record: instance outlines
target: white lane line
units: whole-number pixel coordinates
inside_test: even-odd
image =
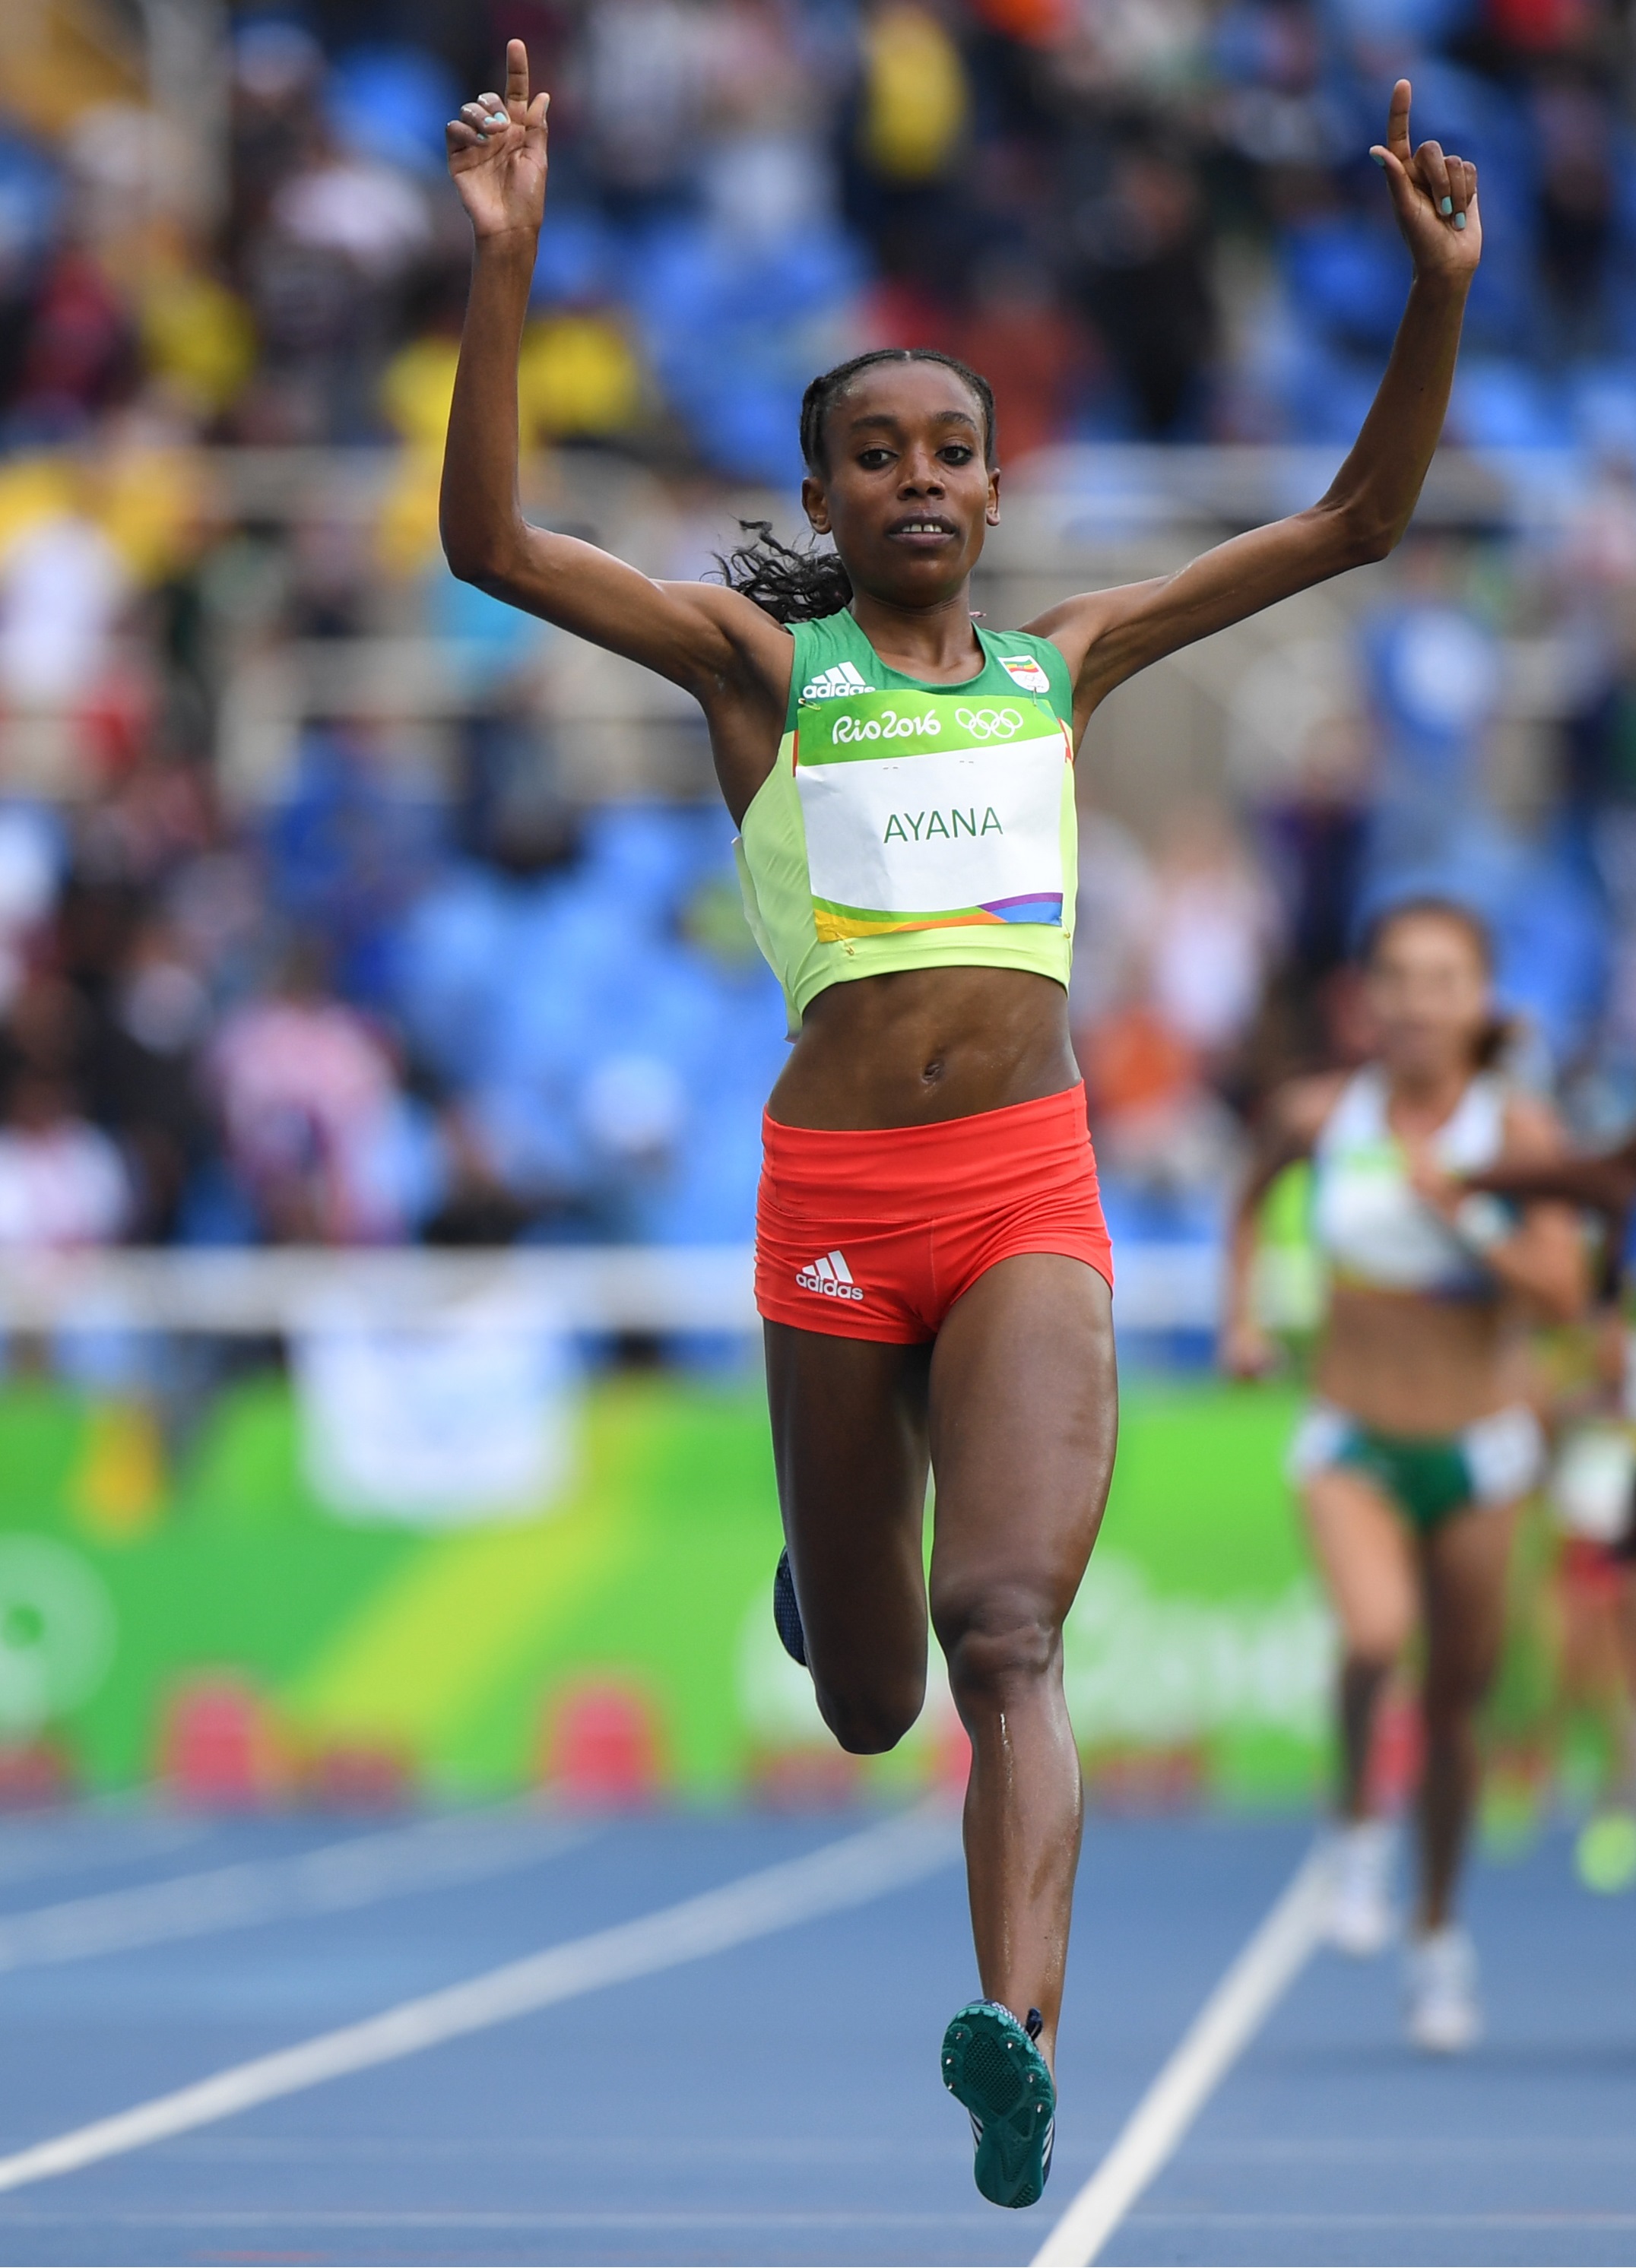
[[[55,1963],[275,1920],[335,1911],[527,1867],[582,1843],[592,1830],[585,1826],[493,1812],[447,1815],[405,1828],[353,1837],[285,1858],[243,1862],[0,1916],[0,1971]]]
[[[605,2231],[684,2228],[878,2229],[956,2228],[992,2231],[990,2217],[976,2210],[931,2212],[774,2209],[766,2211],[721,2209],[512,2211],[479,2208],[471,2211],[330,2210],[266,2212],[229,2209],[95,2213],[95,2225],[99,2228],[360,2229]],[[0,2228],[66,2227],[83,2233],[86,2213],[0,2210]]]
[[[137,1863],[202,1841],[214,1830],[201,1820],[157,1818],[98,1811],[44,1823],[0,1822],[0,1881],[11,1881],[44,1874],[99,1871]]]
[[[803,2230],[963,2228],[994,2232],[991,2217],[978,2211],[696,2208],[543,2210],[284,2209],[225,2208],[96,2211],[97,2228],[141,2228],[522,2230],[527,2231],[764,2228]],[[1559,2211],[1391,2213],[1191,2214],[1138,2212],[1131,2222],[1145,2228],[1286,2228],[1485,2230],[1624,2231],[1636,2229],[1636,2211],[1564,2209]],[[0,2208],[0,2229],[68,2228],[83,2236],[88,2217],[84,2208],[73,2212]]]
[[[288,2164],[362,2167],[439,2162],[488,2167],[564,2164],[577,2168],[603,2162],[627,2169],[679,2166],[696,2170],[702,2164],[835,2167],[939,2165],[964,2174],[970,2161],[970,2142],[956,2134],[938,2139],[859,2135],[856,2132],[826,2137],[783,2138],[693,2133],[660,2139],[608,2134],[518,2135],[455,2138],[421,2132],[390,2139],[288,2133],[275,2136],[215,2133],[174,2143],[166,2152],[167,2163],[274,2168]]]
[[[1452,2161],[1483,2164],[1532,2161],[1548,2164],[1561,2161],[1636,2165],[1636,2137],[1442,2136],[1423,2134],[1416,2137],[1388,2136],[1304,2140],[1269,2138],[1240,2138],[1193,2145],[1189,2155],[1193,2164],[1308,2164],[1342,2167],[1411,2164],[1441,2169]]]
[[[1131,2215],[1132,2223],[1148,2228],[1175,2227],[1235,2228],[1437,2229],[1636,2229],[1636,2212],[1566,2207],[1466,2212],[1415,2211],[1330,2212],[1323,2210],[1249,2213],[1144,2210]]]
[[[1330,1873],[1328,1852],[1321,1847],[1310,1854],[1218,1984],[1091,2178],[1080,2190],[1034,2257],[1033,2268],[1088,2268],[1125,2213],[1173,2153],[1205,2102],[1305,1965],[1323,1936],[1330,1900]]]
[[[637,1919],[552,1948],[278,2052],[267,2055],[0,2160],[0,2192],[67,2173],[336,2078],[397,2059],[573,1998],[698,1959],[814,1918],[863,1904],[915,1881],[953,1860],[959,1849],[958,1829],[939,1802]]]

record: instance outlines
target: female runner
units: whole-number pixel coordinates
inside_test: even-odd
[[[973,2115],[978,2187],[999,2205],[1031,2205],[1045,2182],[1056,2105],[1051,2069],[1082,1817],[1080,1768],[1061,1685],[1061,1631],[1096,1535],[1115,1447],[1116,1393],[1108,1249],[1067,1021],[1066,983],[1076,885],[1072,758],[1092,711],[1114,687],[1159,657],[1392,548],[1410,519],[1443,420],[1480,233],[1474,167],[1409,139],[1410,85],[1396,85],[1381,163],[1415,268],[1406,310],[1379,395],[1351,456],[1318,505],[1225,544],[1171,577],[1065,600],[1018,633],[974,625],[969,580],[1000,504],[991,398],[985,382],[941,354],[891,350],[860,357],[813,382],[802,408],[805,513],[833,557],[763,542],[733,556],[727,585],[655,582],[590,545],[527,525],[518,504],[516,369],[545,197],[547,97],[530,98],[526,49],[510,42],[505,99],[487,93],[447,127],[449,162],[477,242],[441,491],[442,540],[455,574],[687,688],[704,707],[754,928],[785,990],[794,1044],[766,1116],[757,1270],[778,1483],[803,1650],[827,1724],[851,1751],[889,1749],[922,1708],[928,1653],[922,1530],[928,1459],[938,1477],[929,1609],[973,1749],[964,1830],[982,2001],[959,2013],[944,2038],[944,2080]]]
[[[1478,919],[1451,902],[1407,901],[1379,918],[1367,942],[1364,970],[1378,1054],[1363,1070],[1296,1081],[1272,1100],[1264,1146],[1242,1197],[1233,1248],[1224,1359],[1241,1376],[1264,1373],[1272,1353],[1251,1312],[1251,1273],[1258,1204],[1274,1175],[1298,1157],[1312,1159],[1314,1237],[1330,1264],[1330,1302],[1315,1366],[1315,1399],[1297,1431],[1289,1462],[1341,1630],[1339,1831],[1331,1931],[1337,1944],[1358,1955],[1379,1951],[1390,1933],[1389,1828],[1370,1816],[1367,1770],[1375,1710],[1384,1686],[1423,1617],[1425,1762],[1419,1799],[1420,1899],[1408,1966],[1408,2031],[1421,2048],[1451,2053],[1470,2045],[1480,2029],[1474,1955],[1451,1911],[1478,1776],[1476,1716],[1497,1667],[1514,1510],[1537,1478],[1544,1441],[1530,1404],[1526,1329],[1530,1314],[1572,1317],[1586,1294],[1575,1219],[1561,1206],[1529,1205],[1517,1217],[1455,1178],[1506,1160],[1553,1158],[1560,1147],[1554,1117],[1541,1101],[1512,1092],[1488,1064],[1495,1042],[1487,935]]]

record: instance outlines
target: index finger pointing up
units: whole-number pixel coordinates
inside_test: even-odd
[[[528,60],[525,43],[520,39],[512,39],[507,43],[505,98],[506,105],[515,117],[527,111],[529,96]]]
[[[1404,165],[1409,163],[1411,153],[1409,134],[1411,87],[1409,79],[1400,78],[1395,85],[1389,110],[1386,144]]]

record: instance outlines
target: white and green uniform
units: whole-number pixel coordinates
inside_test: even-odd
[[[1373,1064],[1351,1078],[1321,1131],[1313,1155],[1312,1228],[1332,1281],[1344,1285],[1445,1300],[1492,1300],[1498,1286],[1480,1255],[1413,1189],[1406,1151],[1389,1126],[1388,1077]],[[1330,1402],[1311,1404],[1297,1429],[1287,1462],[1291,1478],[1301,1482],[1326,1467],[1346,1465],[1368,1473],[1418,1528],[1428,1530],[1464,1505],[1506,1503],[1527,1492],[1539,1477],[1544,1445],[1533,1410],[1518,1403],[1494,1412],[1449,1438],[1384,1436]],[[1427,1145],[1436,1162],[1450,1174],[1472,1174],[1499,1161],[1505,1137],[1506,1087],[1493,1074],[1472,1078],[1453,1113]]]
[[[796,655],[786,725],[775,765],[747,811],[736,850],[749,926],[784,989],[792,1032],[815,995],[836,983],[907,968],[973,964],[1017,968],[1068,983],[1078,873],[1071,687],[1065,659],[1047,639],[975,625],[984,663],[976,676],[955,685],[926,685],[883,664],[850,612],[793,626]]]
[[[1389,1125],[1388,1077],[1379,1066],[1369,1065],[1352,1075],[1325,1123],[1313,1152],[1313,1234],[1335,1280],[1360,1286],[1446,1299],[1493,1298],[1494,1280],[1478,1255],[1439,1213],[1417,1194],[1410,1180],[1406,1152]],[[1437,1165],[1452,1176],[1477,1173],[1498,1162],[1504,1142],[1506,1088],[1500,1079],[1486,1072],[1471,1078],[1455,1109],[1427,1145]]]

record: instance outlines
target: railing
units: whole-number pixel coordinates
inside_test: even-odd
[[[751,1251],[748,1246],[556,1248],[496,1250],[150,1249],[7,1256],[0,1264],[0,1328],[27,1331],[78,1328],[256,1336],[311,1330],[343,1318],[395,1327],[444,1327],[466,1316],[593,1333],[757,1332]],[[1123,1332],[1208,1330],[1220,1314],[1222,1265],[1218,1249],[1201,1244],[1127,1243],[1116,1255],[1116,1323]],[[1262,1273],[1262,1305],[1271,1322],[1296,1325],[1309,1322],[1315,1300],[1310,1275],[1297,1256],[1273,1255]]]
[[[636,794],[691,798],[711,792],[708,744],[691,702],[654,676],[560,633],[505,652],[423,630],[410,604],[404,622],[365,637],[246,644],[222,652],[217,758],[228,803],[251,810],[286,792],[306,726],[328,720],[365,724],[386,757],[411,770],[435,793],[454,784],[462,718],[499,714],[534,737],[540,773],[570,802]],[[1007,467],[1005,513],[984,553],[976,601],[997,623],[1024,622],[1069,591],[1165,572],[1226,534],[1311,504],[1330,482],[1338,452],[1308,448],[1131,446],[1065,446]],[[1226,792],[1233,745],[1286,703],[1251,672],[1276,651],[1330,686],[1333,705],[1357,712],[1347,663],[1358,611],[1388,593],[1398,570],[1390,563],[1305,593],[1232,632],[1158,664],[1097,718],[1087,769],[1104,807],[1143,830],[1175,802]],[[202,450],[195,457],[203,519],[349,526],[362,549],[412,459],[387,448]],[[697,534],[639,466],[566,450],[525,467],[525,501],[540,521],[592,537],[648,572],[674,572],[678,546],[697,564]],[[1594,468],[1573,452],[1442,453],[1434,460],[1418,514],[1418,525],[1537,537],[1581,510]],[[1551,770],[1548,724],[1573,695],[1573,652],[1551,637],[1507,645],[1498,707],[1514,745],[1495,771],[1504,801],[1531,811]],[[98,775],[70,705],[65,713],[0,719],[0,782],[43,794],[84,794]],[[800,521],[792,497],[722,491],[718,539],[726,542],[738,518],[770,517],[788,534]]]

